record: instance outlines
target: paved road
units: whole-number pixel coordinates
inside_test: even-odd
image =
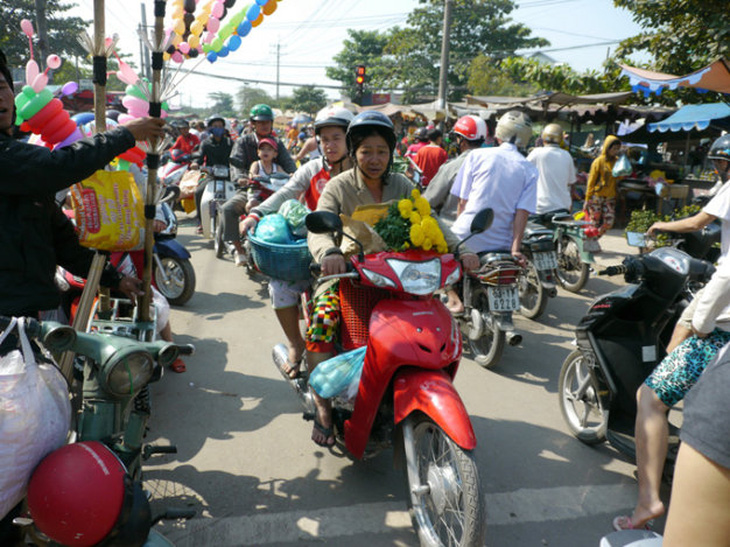
[[[150,442],[177,444],[179,454],[155,456],[146,465],[147,484],[157,498],[175,506],[188,505],[198,509],[198,517],[188,522],[166,523],[159,527],[180,546],[287,545],[417,545],[406,509],[405,484],[401,471],[394,469],[390,450],[365,462],[354,462],[319,448],[310,441],[311,425],[302,421],[298,404],[270,360],[271,346],[283,340],[263,286],[251,280],[229,260],[216,260],[210,247],[185,224],[179,239],[191,250],[197,277],[197,293],[187,305],[172,312],[173,327],[178,341],[195,343],[198,353],[187,359],[187,374],[168,373],[156,387]],[[475,452],[488,507],[487,544],[500,547],[565,546],[595,546],[610,529],[612,516],[632,508],[636,491],[634,467],[608,446],[586,447],[569,434],[561,419],[556,391],[559,368],[571,349],[572,329],[591,300],[622,281],[593,277],[580,297],[561,290],[538,323],[518,318],[515,324],[525,334],[522,346],[506,349],[499,367],[486,371],[465,357],[455,383],[471,415],[479,444]],[[604,238],[607,251],[599,259],[603,265],[619,262],[622,254],[632,252],[616,232]]]

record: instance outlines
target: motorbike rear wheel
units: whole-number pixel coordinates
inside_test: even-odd
[[[578,245],[575,240],[567,236],[562,236],[557,243],[557,258],[558,264],[557,277],[561,287],[568,291],[576,293],[580,291],[586,284],[589,276],[590,269],[589,264],[582,261]]]
[[[539,274],[533,262],[528,260],[528,264],[523,275],[520,278],[518,286],[519,290],[520,306],[520,311],[523,316],[529,319],[535,319],[541,316],[545,312],[549,297],[547,291],[544,290],[540,280]]]
[[[573,435],[585,444],[592,445],[603,443],[606,439],[606,433],[608,421],[608,410],[604,408],[598,395],[599,387],[590,373],[581,350],[575,350],[565,359],[560,372],[558,389],[561,413],[568,427]]]
[[[168,301],[172,305],[180,306],[186,303],[191,298],[195,291],[196,280],[194,268],[188,259],[181,259],[174,257],[160,257],[160,261],[165,271],[167,282],[163,281],[163,276],[158,266],[155,267],[155,276],[156,284],[158,289]]]
[[[462,449],[435,423],[428,416],[421,414],[412,414],[405,420],[403,434],[406,454],[412,454],[412,461],[406,458],[406,473],[409,492],[408,501],[412,520],[422,545],[433,546],[475,546],[484,544],[486,531],[486,506],[479,479],[477,466],[472,452]]]
[[[486,324],[485,324],[482,335],[475,340],[467,335],[467,337],[472,356],[476,363],[485,368],[490,368],[498,363],[503,352],[506,339],[505,332],[500,329],[496,321],[492,320],[490,316],[487,292],[483,287],[479,287],[474,293],[474,309],[479,311]]]

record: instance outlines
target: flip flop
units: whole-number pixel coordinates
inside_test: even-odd
[[[630,516],[628,515],[619,515],[613,519],[612,523],[614,530],[618,531],[627,530],[651,530],[651,526],[652,520],[648,521],[647,523],[642,526],[635,526]]]
[[[329,448],[335,445],[333,426],[325,427],[320,423],[316,417],[314,419],[314,428],[325,436],[327,439],[332,438],[332,443],[324,442],[319,442],[313,439],[312,439],[314,443],[322,447]]]
[[[302,376],[302,372],[301,368],[304,357],[303,355],[296,364],[292,365],[288,359],[280,364],[279,369],[281,373],[286,379],[290,381],[294,381],[298,379]],[[291,377],[290,372],[296,368],[297,370],[297,374]],[[285,370],[285,366],[289,368],[289,371]]]

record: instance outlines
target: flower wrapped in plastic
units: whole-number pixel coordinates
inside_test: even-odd
[[[374,226],[375,231],[380,235],[390,249],[398,251],[410,248],[419,248],[425,250],[435,249],[438,253],[445,253],[449,250],[444,236],[436,219],[431,216],[431,208],[429,202],[423,198],[418,190],[414,189],[409,196],[391,204],[386,215],[377,222]]]

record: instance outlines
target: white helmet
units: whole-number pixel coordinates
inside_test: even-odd
[[[315,135],[319,135],[320,130],[324,127],[331,126],[340,126],[346,131],[350,123],[354,117],[353,113],[347,109],[342,107],[329,106],[322,109],[317,113],[314,124]]]
[[[551,143],[561,145],[563,144],[563,131],[560,125],[552,123],[545,126],[541,134],[544,143]]]
[[[488,133],[486,122],[480,117],[472,115],[467,115],[460,118],[453,127],[452,132],[461,136],[469,141],[485,140]]]
[[[519,111],[509,111],[500,118],[497,124],[495,132],[495,136],[502,141],[515,144],[519,148],[525,148],[529,142],[532,135],[532,123],[529,117],[525,114]]]

